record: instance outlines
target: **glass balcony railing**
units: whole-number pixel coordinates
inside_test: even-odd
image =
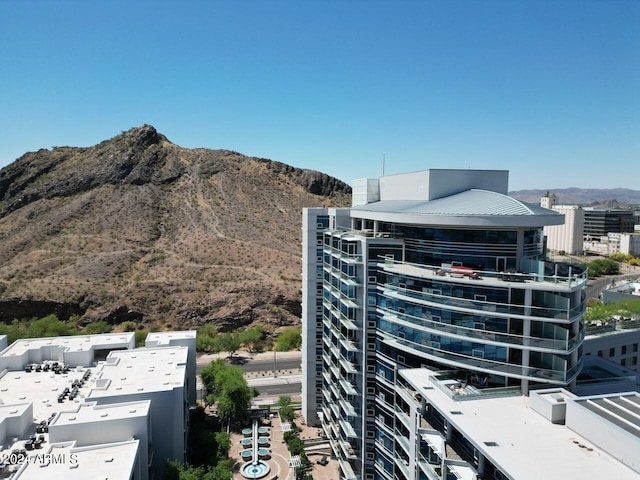
[[[511,364],[494,360],[485,359],[438,349],[430,346],[416,343],[402,338],[396,337],[384,332],[377,333],[383,337],[385,343],[402,350],[413,350],[417,355],[424,354],[443,363],[451,365],[455,367],[471,369],[501,376],[511,376],[517,378],[525,378],[536,381],[563,384],[571,382],[578,374],[582,367],[581,361],[568,370],[552,369],[534,366],[524,366]]]
[[[567,275],[545,274],[533,272],[506,272],[477,270],[466,267],[458,267],[454,266],[448,267],[417,264],[395,260],[391,258],[380,258],[378,265],[382,270],[418,277],[437,275],[444,278],[463,278],[477,282],[485,280],[493,280],[503,282],[518,282],[522,283],[533,282],[545,282],[551,284],[565,286],[575,290],[585,285],[588,279],[587,271],[577,268],[573,270],[569,267]],[[403,269],[393,268],[393,266],[400,267],[406,266],[410,268]],[[536,265],[543,262],[532,262]],[[525,258],[522,263],[527,263]]]
[[[453,325],[410,315],[385,308],[377,307],[384,318],[392,322],[412,328],[417,325],[422,330],[432,334],[456,337],[463,340],[472,340],[478,343],[494,343],[514,345],[531,350],[548,351],[552,353],[565,354],[580,346],[584,339],[585,333],[584,328],[580,326],[578,333],[567,340],[510,334]]]
[[[505,316],[543,321],[546,319],[561,320],[572,322],[584,314],[587,304],[583,302],[578,306],[568,309],[563,309],[547,307],[507,304],[461,298],[403,288],[389,284],[384,284],[382,292],[384,296],[415,303],[458,311],[478,314],[486,312],[490,315]]]

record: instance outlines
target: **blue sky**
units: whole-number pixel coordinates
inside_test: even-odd
[[[26,152],[54,146],[90,146],[139,124],[150,123],[175,143],[187,147],[223,148],[325,172],[348,182],[356,178],[381,175],[383,154],[387,174],[430,168],[510,169],[510,189],[578,187],[587,188],[640,188],[640,2],[620,0],[455,1],[172,1],[0,0],[0,166],[7,165]]]

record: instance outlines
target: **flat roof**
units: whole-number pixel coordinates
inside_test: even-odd
[[[638,474],[592,443],[564,425],[553,424],[531,408],[529,397],[519,396],[483,398],[461,401],[455,401],[434,385],[433,372],[425,368],[400,370],[401,375],[408,380],[419,393],[426,398],[468,439],[491,461],[510,476],[519,480],[549,478],[584,480],[585,472],[589,472],[589,478],[614,478],[618,480],[638,480]]]
[[[86,351],[98,348],[107,348],[111,347],[115,344],[127,344],[131,342],[135,335],[134,331],[133,332],[120,333],[53,337],[22,339],[17,340],[0,353],[0,357],[21,355],[31,350],[49,346],[55,346],[70,351]]]
[[[25,462],[13,478],[15,480],[36,480],[62,478],[69,480],[129,479],[132,475],[138,455],[139,441],[134,439],[129,441],[100,445],[80,447],[75,447],[72,442],[51,445],[46,452],[29,452],[29,461]]]
[[[160,332],[150,332],[147,336],[145,341],[150,341],[167,342],[174,339],[192,339],[196,338],[197,332],[196,330],[189,330],[187,331],[182,331]]]
[[[74,367],[67,373],[56,374],[52,371],[44,372],[38,372],[10,371],[0,378],[0,404],[11,406],[26,403],[32,403],[34,423],[46,420],[53,414],[63,409],[68,409],[70,405],[79,404],[84,401],[84,396],[88,392],[94,377],[92,373],[85,385],[79,388],[79,394],[73,401],[66,398],[63,403],[58,403],[58,396],[67,388],[71,389],[73,381],[81,379],[86,371],[95,372],[94,368]]]
[[[96,369],[96,383],[86,396],[90,399],[148,392],[168,391],[178,387],[183,387],[185,382],[188,348],[179,346],[112,351],[105,362],[100,362]]]
[[[148,416],[149,413],[151,400],[141,400],[143,401],[128,402],[112,404],[98,405],[94,402],[89,402],[78,405],[76,409],[61,411],[51,422],[50,426],[58,426],[75,425],[100,421],[128,419],[135,417]]]

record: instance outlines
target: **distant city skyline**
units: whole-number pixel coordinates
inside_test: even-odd
[[[436,1],[242,1],[186,2],[163,1],[59,2],[6,0],[0,3],[0,112],[0,168],[27,152],[59,145],[88,147],[137,125],[151,124],[178,146],[232,150],[326,173],[349,183],[362,176],[376,177],[388,174],[435,168],[509,169],[511,190],[576,188],[640,188],[640,12],[640,2],[632,1]]]

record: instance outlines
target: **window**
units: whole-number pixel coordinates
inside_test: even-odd
[[[599,357],[603,357],[603,352],[602,350],[598,350],[597,353],[597,354]]]
[[[608,356],[611,357],[615,356],[615,347],[613,347],[609,349],[609,353]]]
[[[627,353],[627,345],[623,345],[622,347],[621,345],[621,355],[623,355]]]
[[[622,367],[623,366],[626,366],[626,359],[621,359],[620,363]]]
[[[638,353],[638,343],[634,343],[632,346],[632,352],[636,353],[637,351]]]

